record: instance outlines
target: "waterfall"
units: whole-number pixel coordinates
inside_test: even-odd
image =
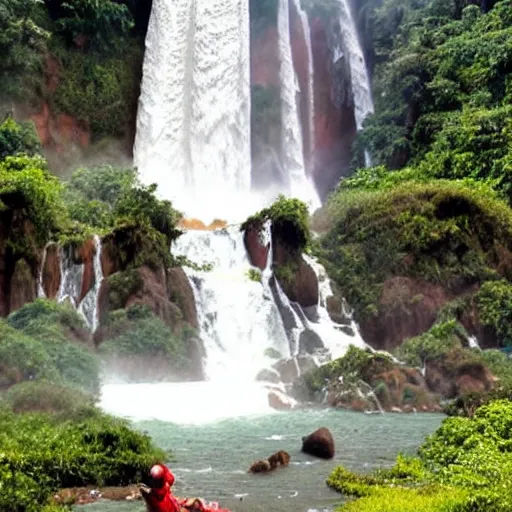
[[[94,263],[94,275],[95,279],[94,286],[90,289],[81,302],[78,308],[78,312],[82,315],[91,331],[95,332],[98,326],[99,321],[98,302],[99,293],[103,279],[103,274],[101,260],[102,247],[101,240],[98,235],[94,235],[95,250]]]
[[[284,358],[289,356],[288,339],[280,316],[267,285],[265,272],[261,274],[262,282],[256,282],[249,277],[248,273],[251,268],[246,252],[242,234],[238,226],[232,226],[221,230],[209,231],[188,231],[174,243],[173,250],[175,254],[185,255],[191,260],[199,264],[208,263],[213,264],[213,270],[207,271],[186,270],[194,291],[202,341],[206,350],[205,372],[209,380],[217,380],[235,379],[236,382],[252,382],[260,370],[271,365],[274,361],[265,354],[266,349],[274,347]]]
[[[76,309],[78,306],[78,300],[80,295],[84,270],[84,265],[74,263],[73,258],[73,250],[71,246],[65,249],[61,248],[60,251],[60,270],[61,280],[59,289],[57,295],[57,301],[60,303],[68,299]]]
[[[349,0],[339,0],[340,4],[340,17],[339,21],[342,40],[342,46],[334,50],[334,59],[337,60],[346,52],[350,69],[355,118],[357,131],[360,131],[363,127],[364,120],[374,112],[374,107],[372,95],[370,79],[362,47],[359,40],[356,26],[352,14]],[[371,166],[371,161],[369,153],[365,151],[366,166]]]
[[[319,285],[319,304],[310,310],[307,315],[310,320],[308,323],[308,327],[317,333],[321,338],[325,346],[329,351],[332,358],[335,359],[343,356],[351,345],[364,349],[369,348],[360,334],[358,326],[351,316],[347,311],[343,311],[346,317],[350,319],[349,332],[353,333],[353,335],[348,334],[342,326],[332,321],[327,310],[327,298],[334,295],[331,287],[329,278],[323,266],[313,258],[303,254],[304,261],[309,264],[316,273]]]
[[[251,179],[249,13],[248,0],[154,0],[147,35],[134,150],[134,161],[143,184],[158,183],[158,193],[163,197],[173,200],[176,206],[197,217],[213,214],[225,219],[234,201],[244,207],[244,196],[249,193]]]
[[[298,96],[300,92],[298,80],[293,66],[290,31],[290,15],[289,0],[279,0],[278,11],[278,24],[280,67],[282,143],[282,154],[283,166],[288,177],[289,185],[289,194],[308,203],[311,209],[317,209],[321,204],[313,184],[307,177],[304,159],[301,123],[298,108]]]
[[[44,270],[47,258],[48,244],[46,244],[44,248],[43,253],[41,264],[38,277],[38,298],[46,298],[46,294],[44,290]]]
[[[68,300],[83,318],[89,328],[93,333],[97,329],[99,321],[98,306],[99,291],[103,280],[103,274],[101,260],[102,244],[99,236],[94,235],[95,254],[93,262],[94,276],[94,285],[87,293],[83,299],[79,301],[82,288],[82,284],[84,275],[84,263],[77,264],[73,260],[73,248],[60,249],[60,268],[61,280],[59,289],[56,298],[59,303]],[[39,297],[45,297],[41,279],[40,289],[43,294]],[[43,266],[40,273],[42,277]]]

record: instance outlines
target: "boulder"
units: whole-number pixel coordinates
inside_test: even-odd
[[[264,382],[279,383],[281,382],[281,377],[278,371],[274,369],[271,369],[265,368],[260,371],[256,377],[256,381]]]
[[[274,409],[279,410],[290,410],[294,408],[297,404],[295,400],[284,393],[276,389],[272,389],[268,395],[269,406]]]
[[[311,329],[306,329],[302,331],[299,337],[299,349],[300,353],[312,354],[318,349],[324,348],[324,344],[320,336],[316,332]]]
[[[321,458],[328,459],[334,458],[335,450],[334,440],[330,431],[325,427],[323,427],[305,437],[302,438],[302,452]]]

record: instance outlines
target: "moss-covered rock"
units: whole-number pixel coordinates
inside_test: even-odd
[[[512,276],[509,255],[511,251],[512,211],[489,189],[482,185],[443,181],[424,183],[407,182],[393,187],[370,190],[364,187],[348,191],[343,188],[332,197],[327,208],[328,222],[322,225],[329,228],[320,241],[319,254],[329,273],[354,309],[356,319],[360,322],[365,339],[375,346],[388,348],[398,345],[406,338],[420,333],[435,321],[436,314],[444,305],[457,297],[470,292],[486,281],[502,277],[508,279]],[[421,326],[421,331],[411,331],[406,325]],[[395,329],[392,339],[385,338],[390,329]]]

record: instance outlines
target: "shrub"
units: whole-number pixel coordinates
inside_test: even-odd
[[[0,161],[7,156],[13,156],[22,153],[32,156],[40,152],[41,146],[32,122],[18,123],[9,117],[0,126]]]

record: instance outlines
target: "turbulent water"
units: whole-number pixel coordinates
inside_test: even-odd
[[[147,36],[133,160],[144,183],[158,183],[160,195],[174,200],[176,205],[197,216],[215,214],[222,217],[227,205],[226,197],[230,195],[232,201],[249,192],[251,176],[250,124],[249,15],[248,0],[154,0]]]
[[[378,467],[391,465],[399,451],[413,453],[424,438],[438,427],[442,419],[442,415],[420,414],[403,415],[397,414],[369,415],[333,410],[296,411],[214,421],[217,416],[210,417],[211,407],[202,408],[205,401],[199,402],[196,413],[198,418],[202,413],[203,422],[180,424],[178,409],[192,396],[178,385],[174,387],[165,388],[168,406],[153,408],[165,416],[165,409],[175,409],[175,423],[154,420],[135,423],[138,427],[148,432],[159,446],[173,451],[175,459],[170,465],[177,478],[175,492],[179,495],[193,496],[199,495],[209,500],[217,500],[235,512],[265,512],[272,510],[283,512],[299,512],[333,510],[342,498],[326,486],[325,481],[331,470],[339,463],[353,470],[366,472]],[[300,452],[301,437],[321,426],[327,426],[334,435],[337,451],[335,458],[330,461],[315,459]],[[253,475],[246,473],[249,466],[255,459],[267,457],[281,448],[291,454],[291,465],[267,475]],[[143,512],[144,506],[140,503],[101,503],[84,508],[88,512]],[[162,399],[160,394],[154,395],[147,389],[139,392],[132,388],[127,388],[123,400],[118,393],[118,404],[132,402],[144,395],[152,404]],[[225,398],[233,411],[244,403],[235,403],[237,390],[233,387],[231,394],[226,390]]]
[[[200,264],[208,263],[213,264],[213,271],[201,272],[187,269],[194,291],[202,339],[206,352],[206,375],[211,380],[231,380],[232,382],[253,381],[259,370],[275,362],[265,355],[266,348],[274,348],[284,357],[290,356],[287,338],[279,312],[273,300],[268,286],[250,279],[248,273],[251,268],[243,241],[243,234],[237,225],[226,229],[213,231],[189,231],[178,239],[173,249],[173,253],[186,255],[190,260]]]

